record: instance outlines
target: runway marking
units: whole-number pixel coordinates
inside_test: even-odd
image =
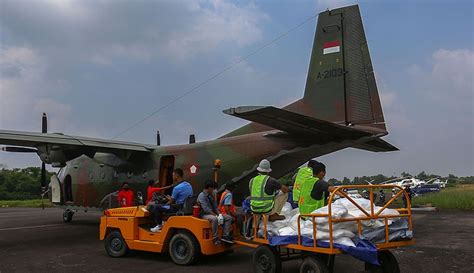
[[[49,227],[60,226],[64,226],[64,224],[52,224],[50,225],[42,225],[34,226],[22,227],[18,227],[4,228],[0,229],[0,231],[16,230],[27,229],[42,228]]]

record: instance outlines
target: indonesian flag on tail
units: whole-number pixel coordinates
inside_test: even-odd
[[[323,55],[327,54],[340,52],[340,41],[338,40],[330,42],[323,43]]]

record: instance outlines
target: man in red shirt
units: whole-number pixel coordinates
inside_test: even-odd
[[[174,186],[172,185],[171,185],[163,187],[155,187],[154,185],[159,183],[159,181],[156,182],[152,180],[151,179],[148,183],[147,192],[147,197],[146,204],[147,204],[152,200],[154,192],[159,192],[163,190],[169,189],[170,188]]]
[[[129,188],[129,184],[126,182],[125,181],[122,185],[122,187],[118,194],[118,202],[121,208],[122,207],[127,207],[134,206],[134,192]]]

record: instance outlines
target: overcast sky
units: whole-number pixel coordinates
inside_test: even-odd
[[[312,15],[331,8],[355,2],[351,1],[108,1],[12,1],[0,0],[0,129],[40,131],[41,112],[47,112],[49,117],[49,131],[109,139],[155,110]],[[386,120],[390,135],[384,138],[401,149],[397,153],[375,153],[349,149],[319,158],[328,165],[328,177],[349,177],[381,173],[391,175],[406,171],[416,174],[421,171],[440,174],[474,175],[474,109],[473,88],[474,68],[473,1],[421,1],[363,1],[360,6]],[[312,20],[276,43],[250,58],[118,138],[137,142],[154,143],[156,129],[161,131],[163,144],[187,143],[189,133],[195,133],[198,141],[213,139],[244,124],[242,120],[225,115],[220,110],[239,105],[284,105],[303,96],[316,21]],[[0,163],[9,167],[40,166],[38,156],[0,153]]]

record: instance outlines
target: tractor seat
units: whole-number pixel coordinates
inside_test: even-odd
[[[186,198],[182,208],[175,214],[179,215],[184,216],[192,215],[193,213],[193,206],[196,204],[198,195],[193,195]]]

